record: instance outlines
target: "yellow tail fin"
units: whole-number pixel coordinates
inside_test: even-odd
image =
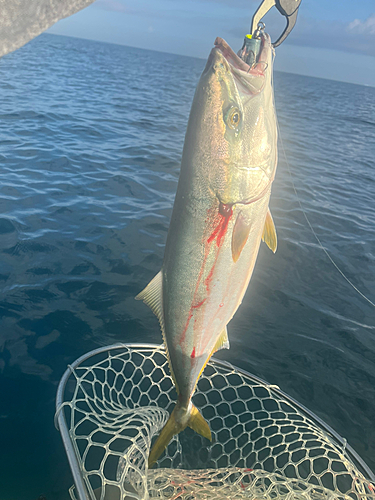
[[[194,405],[192,404],[189,418],[184,420],[184,425],[176,420],[176,414],[181,415],[181,409],[178,402],[173,411],[154,444],[150,452],[148,463],[149,468],[153,467],[169,443],[173,436],[184,430],[188,426],[195,431],[211,441],[212,440],[210,428],[205,420]]]
[[[196,432],[201,435],[207,439],[212,440],[211,432],[208,424],[199,411],[193,404],[188,424],[188,426]]]

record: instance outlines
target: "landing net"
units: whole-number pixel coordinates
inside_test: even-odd
[[[148,499],[193,500],[198,499],[315,500],[375,500],[375,478],[370,469],[344,440],[318,418],[287,396],[276,386],[271,386],[259,379],[222,361],[211,360],[199,381],[193,401],[209,424],[213,439],[211,443],[188,428],[173,439],[154,469],[148,470],[147,460],[151,444],[167,420],[176,400],[176,394],[170,375],[163,346],[117,344],[93,351],[81,357],[68,368],[59,385],[56,404],[56,423],[61,433],[75,483],[70,490],[71,499],[88,500],[139,500]]]

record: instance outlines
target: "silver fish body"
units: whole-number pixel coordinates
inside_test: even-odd
[[[272,69],[273,51],[268,35],[263,34],[259,62],[251,69],[238,57],[222,39],[217,39],[196,89],[185,139],[180,176],[166,246],[162,270],[137,298],[144,300],[159,317],[167,350],[171,370],[178,394],[178,402],[169,420],[151,451],[149,462],[154,463],[173,435],[188,425],[206,437],[211,438],[209,427],[191,401],[199,377],[211,355],[220,348],[229,347],[226,326],[240,305],[252,274],[262,237],[272,249],[276,251],[276,236],[268,205],[277,162],[277,132],[272,83]]]

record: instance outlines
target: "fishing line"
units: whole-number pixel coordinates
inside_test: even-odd
[[[342,276],[357,293],[370,304],[375,308],[375,303],[373,302],[355,286],[352,282],[344,273],[336,263],[323,245],[310,222],[300,200],[297,190],[294,183],[290,167],[285,150],[282,138],[278,121],[277,122],[277,126],[279,134],[281,144],[288,170],[293,188],[295,194],[297,198],[298,203],[308,225],[312,232],[320,247],[337,270]]]

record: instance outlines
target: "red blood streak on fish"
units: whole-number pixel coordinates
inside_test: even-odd
[[[216,237],[216,236],[220,229],[223,220],[222,216],[218,225],[210,236],[207,240],[207,243],[210,244]]]
[[[207,299],[208,298],[204,298],[202,301],[195,305],[192,305],[190,309],[188,318],[181,336],[181,342],[184,341],[186,333],[187,330],[191,319],[193,316],[193,309],[196,309],[202,306]],[[195,319],[194,324],[195,326],[196,321]]]
[[[183,342],[185,338],[186,332],[188,328],[190,321],[193,316],[192,308],[191,307],[188,318],[183,331],[181,337],[181,342]]]
[[[206,289],[208,293],[210,288],[212,278],[213,276],[214,268],[216,263],[216,259],[215,258],[215,262],[210,271],[210,272],[206,278],[204,284],[205,282]]]
[[[219,206],[219,213],[223,218],[224,216],[224,221],[222,222],[222,226],[218,235],[217,242],[217,246],[219,247],[221,243],[222,238],[225,236],[227,229],[229,221],[233,214],[232,205],[220,203]]]
[[[193,310],[202,306],[207,299],[206,298],[194,305],[200,284],[203,276],[209,252],[209,246],[216,238],[216,243],[218,250],[216,253],[214,261],[210,271],[204,281],[207,293],[210,293],[210,287],[215,267],[218,257],[220,248],[228,227],[229,222],[233,214],[232,205],[220,203],[219,204],[219,213],[215,216],[214,223],[217,222],[217,225],[207,240],[204,259],[199,274],[194,294],[187,321],[181,336],[181,342],[184,342],[187,330],[191,319],[193,315]],[[196,320],[193,324],[195,329]]]
[[[191,358],[194,359],[195,357],[195,345],[194,347],[191,354]]]
[[[226,218],[230,217],[232,214],[232,206],[233,205],[220,203],[219,206],[219,213]]]
[[[197,304],[192,306],[193,310],[194,309],[201,307],[207,299],[206,297],[205,299],[204,299],[200,302]]]
[[[232,205],[220,203],[219,206],[219,222],[215,229],[207,240],[208,245],[217,237],[216,242],[218,248],[220,248],[223,239],[227,231],[228,225],[231,218],[233,214]],[[217,252],[214,263],[208,275],[205,280],[205,284],[207,292],[209,292],[209,290],[214,271],[218,256]]]
[[[226,233],[229,221],[232,215],[232,210],[230,207],[230,214],[226,217],[225,217],[221,228],[217,238],[217,246],[220,247],[222,240],[224,237]]]
[[[232,205],[220,203],[219,206],[219,219],[218,224],[212,233],[207,240],[207,243],[210,243],[217,237],[216,243],[219,248],[226,233],[228,225],[230,219],[233,214]]]

